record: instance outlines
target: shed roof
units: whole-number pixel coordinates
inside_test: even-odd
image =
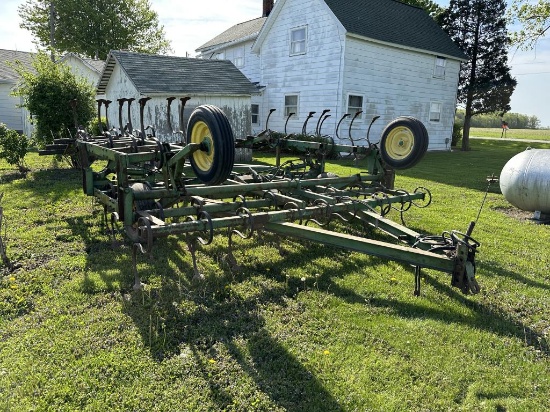
[[[240,40],[252,37],[253,39],[257,35],[263,26],[267,18],[268,17],[262,17],[240,23],[233,26],[199,47],[195,51],[204,51],[219,45],[236,42]]]
[[[2,49],[0,49],[0,81],[6,81],[15,82],[19,77],[16,71],[11,67],[9,63],[21,62],[22,65],[27,69],[33,69],[32,63],[35,53],[18,51]]]
[[[125,51],[111,51],[108,57],[98,84],[98,94],[104,94],[111,75],[116,64],[119,64],[140,94],[146,95],[157,94],[189,94],[232,95],[250,95],[258,92],[257,87],[246,78],[229,60],[210,60],[161,55],[155,55],[129,52]]]

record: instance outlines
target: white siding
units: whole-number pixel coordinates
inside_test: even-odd
[[[195,95],[186,104],[184,114],[184,120],[186,124],[193,109],[199,105],[208,104],[215,105],[222,109],[228,118],[236,138],[242,138],[251,132],[250,109],[250,96],[219,96]],[[133,129],[140,129],[139,105],[138,100],[142,97],[122,70],[116,65],[107,85],[105,95],[100,97],[113,101],[109,107],[109,126],[119,128],[119,105],[117,99],[122,98],[136,98],[131,107],[131,117]],[[157,137],[162,140],[172,141],[180,138],[172,134],[168,126],[167,108],[168,104],[166,98],[171,96],[158,95],[153,97],[146,104],[144,112],[144,126],[152,125],[155,129]],[[179,98],[187,95],[183,94],[171,103],[171,123],[174,131],[180,130],[178,104],[180,104]],[[128,123],[127,108],[129,104],[125,101],[122,112],[122,120],[124,126]],[[104,117],[105,110],[103,106],[100,114]]]
[[[435,55],[386,46],[363,40],[348,37],[345,53],[345,71],[342,103],[345,107],[348,93],[364,95],[365,117],[363,121],[354,123],[354,130],[351,135],[358,138],[365,136],[370,119],[375,115],[381,115],[371,129],[371,141],[377,142],[385,125],[398,116],[413,116],[422,121],[427,128],[430,138],[429,150],[442,150],[450,148],[450,143],[445,143],[446,139],[450,141],[455,111],[459,64],[456,60],[448,59],[444,78],[434,77]],[[441,121],[437,122],[430,122],[429,115],[431,101],[442,103]]]
[[[232,61],[235,65],[236,51],[238,49],[244,50],[244,66],[237,68],[252,82],[260,82],[260,59],[258,55],[251,53],[251,48],[253,44],[253,41],[248,41],[222,49],[225,55],[225,59]]]
[[[9,83],[0,83],[0,122],[6,124],[7,127],[11,129],[21,131],[29,137],[31,136],[32,130],[29,120],[28,111],[24,108],[16,107],[22,103],[21,98],[10,95],[15,84]]]
[[[79,59],[73,56],[69,56],[62,61],[70,68],[72,72],[75,76],[83,78],[90,83],[94,87],[97,85],[100,75],[97,71],[93,70]]]
[[[308,123],[307,132],[313,132],[320,114],[325,109],[331,109],[331,117],[324,123],[323,132],[333,134],[337,119],[342,115],[338,107],[340,82],[343,30],[323,1],[315,0],[287,0],[285,6],[277,16],[261,47],[260,53],[261,61],[261,74],[260,84],[266,88],[261,106],[261,122],[264,122],[270,108],[278,109],[271,117],[269,127],[274,130],[283,131],[286,119],[284,115],[284,96],[288,94],[300,94],[299,114],[290,118],[287,131],[293,133],[300,132],[309,111],[315,111],[316,115]],[[290,56],[290,29],[307,25],[307,54]]]

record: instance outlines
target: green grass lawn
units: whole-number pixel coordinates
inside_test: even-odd
[[[281,239],[282,256],[273,237],[238,240],[235,253],[243,271],[233,273],[225,262],[228,237],[221,235],[198,252],[200,270],[207,280],[193,283],[191,258],[183,239],[170,237],[156,241],[151,256],[139,256],[138,268],[147,285],[143,291],[133,292],[130,246],[126,244],[114,249],[102,223],[101,209],[82,193],[80,172],[32,152],[27,159],[32,170],[24,180],[4,163],[0,163],[0,192],[4,192],[4,229],[9,258],[23,266],[14,273],[0,272],[0,411],[186,411],[550,411],[550,252],[550,227],[536,224],[505,201],[496,184],[490,187],[485,205],[472,236],[481,243],[477,257],[477,278],[483,290],[477,295],[463,295],[451,286],[448,274],[423,270],[421,297],[413,297],[413,269],[397,263],[289,239]],[[417,167],[397,174],[396,186],[412,191],[419,185],[431,189],[433,204],[424,209],[413,208],[403,216],[408,225],[421,233],[439,234],[446,230],[464,230],[477,216],[487,187],[486,176],[498,174],[507,160],[533,143],[474,140],[470,151],[428,153]],[[350,160],[331,163],[330,170],[342,175],[360,171]],[[399,222],[398,213],[388,215]],[[274,161],[263,154],[261,161]]]
[[[507,129],[505,136],[501,128],[470,128],[470,136],[482,137],[495,138],[499,138],[504,137],[512,139],[546,140],[550,141],[550,129]]]

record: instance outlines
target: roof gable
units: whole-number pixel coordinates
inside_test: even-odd
[[[21,62],[21,63],[26,69],[33,70],[32,64],[35,54],[36,53],[0,49],[0,80],[15,81],[19,79],[19,76],[15,70],[11,67],[9,63]]]
[[[123,71],[134,85],[139,93],[143,95],[162,94],[183,94],[250,95],[257,92],[256,86],[247,79],[229,60],[211,60],[160,55],[154,55],[121,51],[111,51],[108,57],[98,85],[98,94],[104,94],[115,65],[119,64]]]
[[[263,26],[267,18],[265,16],[252,20],[237,24],[215,37],[199,47],[194,51],[200,52],[204,52],[210,49],[214,49],[218,46],[230,43],[234,43],[251,38],[255,38]]]
[[[451,39],[423,9],[393,0],[316,0],[324,5],[340,23],[348,35],[354,35],[362,38],[402,47],[430,52],[434,54],[464,60],[468,57],[457,47]],[[278,0],[273,10],[261,30],[253,46],[253,51],[258,52],[269,31],[288,0]]]
[[[371,39],[383,42],[416,49],[424,50],[461,59],[467,58],[451,39],[423,9],[393,0],[348,0],[344,2],[340,0],[324,0],[336,17],[350,34],[354,34]]]
[[[75,53],[69,52],[64,55],[59,61],[64,62],[72,58],[82,63],[86,67],[100,75],[102,71],[106,61],[93,59],[83,58],[79,56],[79,55]]]

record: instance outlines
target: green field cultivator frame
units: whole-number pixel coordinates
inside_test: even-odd
[[[475,255],[479,244],[466,232],[450,231],[438,236],[423,235],[384,217],[393,208],[402,213],[414,206],[425,207],[431,202],[431,194],[426,188],[418,188],[411,193],[393,188],[393,169],[409,167],[419,161],[428,148],[428,132],[419,120],[402,116],[386,126],[379,144],[372,144],[367,140],[366,146],[336,144],[332,138],[319,136],[309,140],[294,138],[290,135],[276,134],[267,129],[258,135],[235,142],[229,122],[219,107],[205,105],[194,109],[187,124],[186,138],[179,144],[161,142],[144,130],[137,133],[106,133],[99,137],[89,137],[82,132],[64,151],[82,168],[84,192],[101,203],[113,234],[121,227],[132,243],[135,288],[142,287],[136,266],[137,255],[151,251],[157,238],[176,234],[185,238],[192,256],[195,276],[199,276],[196,254],[197,246],[212,243],[215,233],[229,233],[229,260],[236,265],[232,251],[233,237],[248,238],[259,232],[270,232],[280,236],[306,240],[402,262],[415,267],[415,295],[420,293],[420,268],[430,268],[451,274],[451,284],[466,293],[478,293],[479,287],[475,278]],[[366,170],[350,176],[338,176],[325,172],[325,159],[334,152],[361,158]],[[262,146],[277,150],[276,166],[235,164],[235,150]],[[357,223],[386,232],[395,242],[385,242],[338,232],[335,228]],[[281,162],[281,151],[302,154],[299,160]]]

